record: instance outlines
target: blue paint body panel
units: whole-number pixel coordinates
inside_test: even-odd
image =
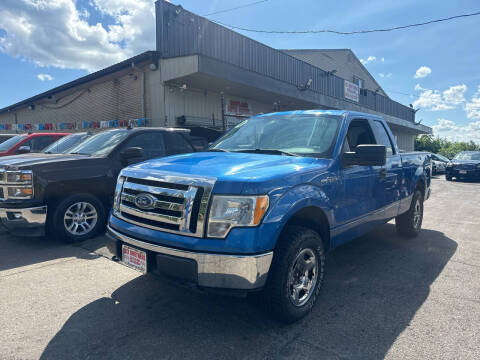
[[[151,171],[152,176],[157,172],[167,173],[177,176],[190,177],[203,176],[217,179],[211,194],[250,195],[269,195],[270,205],[259,227],[233,228],[225,239],[200,238],[175,234],[149,229],[126,222],[111,215],[110,224],[113,228],[132,237],[153,243],[171,247],[196,251],[235,254],[258,254],[274,249],[280,233],[291,217],[299,211],[308,207],[322,213],[327,220],[330,234],[329,248],[332,249],[361,235],[378,225],[386,222],[409,209],[414,190],[420,183],[428,194],[431,180],[431,159],[427,153],[400,153],[395,144],[393,154],[387,158],[385,167],[353,166],[345,168],[340,161],[344,141],[350,122],[354,119],[364,119],[382,122],[393,142],[393,137],[386,122],[380,117],[369,114],[343,111],[310,110],[259,115],[260,118],[272,116],[299,114],[329,114],[342,116],[342,122],[331,159],[258,154],[252,153],[206,152],[180,155],[147,161],[127,168],[134,170]],[[379,175],[383,170],[384,176]]]

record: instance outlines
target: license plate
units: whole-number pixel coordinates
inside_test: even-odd
[[[459,174],[467,174],[467,171],[465,170],[459,170]]]
[[[147,271],[147,267],[146,252],[124,245],[122,245],[122,262],[126,265],[144,273],[148,272]]]

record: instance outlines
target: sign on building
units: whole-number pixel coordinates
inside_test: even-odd
[[[349,81],[345,80],[344,81],[344,97],[347,99],[357,102],[359,101],[359,86]]]
[[[226,108],[225,115],[231,116],[235,116],[246,117],[251,116],[251,111],[249,103],[245,101],[235,100],[230,99],[226,101]]]

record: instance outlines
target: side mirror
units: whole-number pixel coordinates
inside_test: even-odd
[[[120,152],[120,156],[124,161],[141,158],[143,157],[143,149],[139,147],[130,147],[125,149]]]
[[[16,150],[16,154],[23,154],[30,153],[31,151],[31,147],[29,146],[21,146]]]
[[[386,163],[386,149],[385,145],[376,145],[365,144],[363,145],[359,145],[356,147],[354,152],[345,152],[343,155],[343,164],[346,165],[376,166],[384,166]]]

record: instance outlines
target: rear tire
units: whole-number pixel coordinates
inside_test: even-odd
[[[292,323],[306,316],[314,306],[323,283],[325,258],[322,239],[318,233],[310,229],[299,226],[289,226],[283,231],[276,248],[266,287],[263,292],[264,298],[264,304],[273,317],[285,323]]]
[[[448,175],[445,176],[446,180],[447,181],[452,181],[452,176]]]
[[[423,195],[421,191],[417,189],[414,194],[411,204],[410,209],[405,213],[396,217],[395,219],[396,223],[396,230],[399,235],[406,237],[412,238],[417,236],[420,232],[423,219],[423,205],[424,199]]]
[[[101,201],[96,197],[90,194],[80,194],[72,195],[60,202],[55,206],[51,220],[52,233],[68,243],[74,243],[83,241],[93,237],[99,233],[104,228],[106,221],[106,212],[105,207]]]

